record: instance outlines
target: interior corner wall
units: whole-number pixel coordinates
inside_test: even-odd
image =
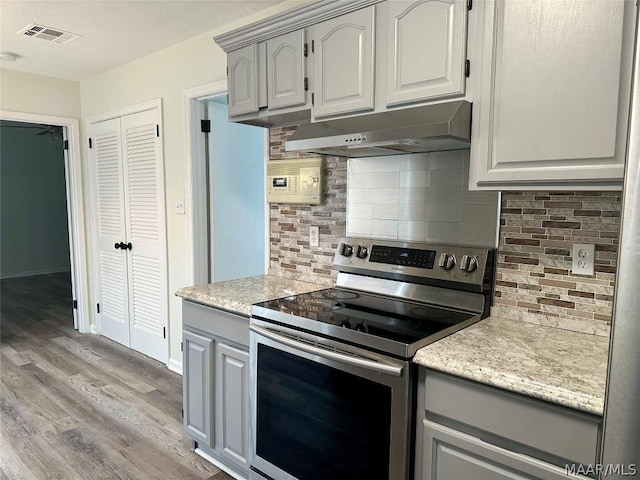
[[[80,119],[81,114],[80,83],[78,82],[32,74],[1,68],[0,73],[0,108],[3,110],[19,112]]]
[[[7,278],[70,271],[69,244],[67,221],[65,172],[61,133],[56,139],[50,134],[37,135],[43,131],[27,126],[21,127],[12,122],[11,126],[1,125],[0,130],[0,195],[0,243],[1,247],[0,264],[0,278]]]

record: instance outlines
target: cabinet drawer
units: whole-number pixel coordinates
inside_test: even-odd
[[[210,307],[205,306],[187,301],[183,301],[183,325],[186,327],[194,328],[212,335],[224,338],[240,345],[248,347],[249,343],[249,318]]]
[[[521,454],[515,453],[484,442],[479,439],[447,427],[424,420],[423,425],[423,437],[426,450],[423,459],[423,480],[454,480],[463,479],[486,480],[555,480],[566,479],[567,475],[564,469]],[[587,478],[571,476],[573,478]]]
[[[560,458],[591,465],[596,462],[600,417],[594,416],[483,385],[429,370],[426,375],[425,392],[425,406],[427,418],[435,416],[447,418],[497,436],[502,437]]]

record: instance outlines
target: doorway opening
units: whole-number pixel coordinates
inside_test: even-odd
[[[269,252],[269,218],[264,183],[268,153],[268,129],[228,122],[226,81],[207,85],[186,91],[185,97],[187,117],[188,159],[188,179],[187,196],[190,206],[188,210],[189,238],[189,273],[194,285],[260,275],[268,272]]]
[[[72,326],[81,332],[88,332],[85,264],[82,201],[82,188],[80,183],[78,129],[78,120],[3,111],[0,115],[1,212],[0,275],[2,279],[3,317],[25,311],[30,312],[30,318],[45,318],[60,322],[60,326]]]

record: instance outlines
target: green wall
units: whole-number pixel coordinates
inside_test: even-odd
[[[67,222],[64,158],[61,129],[55,139],[51,134],[36,135],[44,130],[29,124],[1,121],[0,129],[0,277],[5,278],[70,270]]]

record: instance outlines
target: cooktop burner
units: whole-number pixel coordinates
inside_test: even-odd
[[[301,318],[313,320],[328,325],[363,333],[408,345],[440,332],[476,316],[476,314],[431,306],[336,288],[332,288],[299,295],[258,303],[256,307],[262,307],[262,312],[268,316],[268,311],[275,311]],[[331,336],[330,330],[319,328],[325,333]]]

